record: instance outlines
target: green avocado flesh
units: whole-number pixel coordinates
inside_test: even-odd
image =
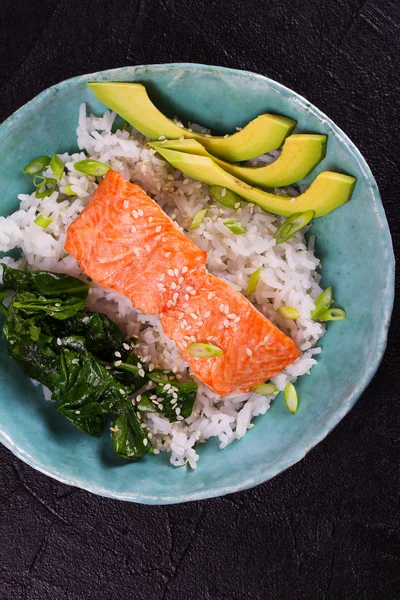
[[[293,134],[285,140],[280,156],[272,163],[264,166],[254,167],[242,166],[228,163],[212,156],[199,142],[193,139],[171,140],[154,143],[152,147],[179,151],[212,158],[216,164],[229,173],[251,185],[263,188],[269,188],[289,185],[306,177],[321,160],[325,157],[327,136],[316,134]]]
[[[294,120],[283,116],[271,114],[263,114],[254,119],[239,131],[226,137],[208,136],[178,126],[174,121],[168,118],[156,108],[150,99],[144,86],[138,83],[108,82],[101,82],[88,84],[98,99],[105,105],[113,110],[144,135],[148,137],[158,139],[163,136],[168,139],[175,139],[183,137],[197,140],[213,155],[230,162],[238,162],[248,160],[280,147],[285,139],[291,132],[296,124]]]
[[[333,172],[327,171],[320,173],[306,191],[293,199],[280,196],[252,187],[225,171],[207,156],[199,156],[166,149],[158,144],[149,143],[151,147],[155,147],[159,154],[173,166],[181,171],[187,176],[210,185],[217,185],[222,186],[236,193],[249,202],[255,203],[267,211],[279,215],[288,216],[310,210],[314,211],[316,217],[320,217],[329,213],[350,200],[356,181],[354,177]]]

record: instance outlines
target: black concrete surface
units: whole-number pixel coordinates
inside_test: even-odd
[[[0,446],[0,600],[229,600],[256,599],[281,600],[395,600],[400,598],[399,488],[399,345],[400,324],[398,303],[394,312],[387,353],[374,380],[349,415],[315,450],[291,469],[258,488],[224,498],[169,507],[148,507],[103,499],[56,482],[37,473]],[[397,251],[399,247],[399,218],[400,7],[396,0],[208,0],[126,0],[92,1],[43,0],[35,1],[0,1],[0,119],[7,116],[46,87],[74,75],[131,64],[180,61],[200,62],[252,70],[272,77],[306,96],[345,130],[366,157],[378,181]]]

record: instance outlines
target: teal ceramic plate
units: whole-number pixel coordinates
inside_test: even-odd
[[[217,133],[225,133],[265,112],[276,112],[298,120],[296,132],[326,133],[329,137],[327,156],[314,172],[311,179],[321,170],[336,170],[357,176],[358,180],[351,202],[325,217],[315,220],[312,231],[317,235],[317,252],[323,263],[324,282],[334,287],[336,297],[347,311],[348,320],[331,324],[322,342],[323,352],[311,375],[302,377],[297,387],[301,406],[295,417],[289,414],[280,395],[265,416],[257,418],[256,426],[239,442],[235,442],[221,452],[213,440],[201,447],[197,471],[169,466],[168,455],[146,457],[138,463],[127,463],[114,456],[106,433],[101,439],[93,439],[73,429],[21,372],[19,368],[7,355],[5,341],[0,341],[0,441],[21,459],[42,472],[61,481],[104,496],[150,504],[167,504],[218,496],[252,487],[269,479],[298,461],[331,431],[355,403],[375,373],[384,352],[393,299],[394,259],[389,230],[376,183],[366,162],[349,138],[325,115],[298,94],[267,78],[252,73],[217,67],[189,64],[171,64],[121,68],[73,78],[49,88],[10,117],[0,128],[0,209],[3,216],[17,208],[17,194],[29,190],[29,183],[21,174],[22,167],[35,156],[74,149],[79,105],[84,100],[94,112],[101,113],[104,109],[85,84],[94,80],[136,81],[145,83],[154,102],[170,116],[177,115],[209,127]]]

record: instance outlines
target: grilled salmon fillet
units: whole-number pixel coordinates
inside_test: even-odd
[[[290,364],[300,355],[292,339],[286,336],[265,317],[241,294],[224,281],[208,273],[205,267],[206,254],[179,230],[174,223],[142,189],[126,180],[118,172],[110,170],[100,184],[83,212],[68,228],[65,249],[77,259],[83,271],[97,283],[126,295],[137,309],[150,314],[159,314],[164,331],[177,345],[197,377],[221,396],[248,391],[255,385],[264,382]],[[198,358],[191,355],[187,348],[194,342],[211,343],[223,350],[223,355],[212,358]]]

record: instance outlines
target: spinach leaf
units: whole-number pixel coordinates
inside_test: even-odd
[[[0,292],[0,312],[4,314],[6,316],[8,315],[8,311],[7,307],[3,304],[3,300],[8,296],[8,291],[2,291],[4,292]]]
[[[170,421],[175,421],[180,414],[184,419],[191,415],[196,397],[198,385],[194,382],[181,382],[175,379],[171,379],[172,374],[167,371],[156,370],[148,374],[149,378],[156,382],[156,386],[149,391],[142,395],[141,400],[136,408],[143,412],[157,412],[161,414]],[[150,395],[157,395],[158,402],[158,406],[151,402]],[[157,408],[161,405],[162,409]]]
[[[116,453],[127,459],[137,459],[154,450],[149,444],[147,437],[146,432],[142,426],[132,405],[128,399],[119,403],[117,410],[112,420],[111,435],[114,449]]]
[[[123,362],[114,358],[114,376],[120,381],[126,385],[130,385],[134,389],[139,389],[148,381],[148,368],[146,364],[141,362],[137,356],[132,352],[131,352],[125,362]]]
[[[85,299],[74,297],[68,297],[62,300],[61,298],[47,298],[43,296],[38,296],[30,292],[17,292],[13,299],[12,304],[13,308],[22,312],[28,315],[43,314],[50,316],[58,320],[62,320],[70,318],[83,309],[85,305]]]
[[[12,269],[5,264],[1,263],[3,270],[3,286],[5,289],[21,291],[29,291],[34,293],[38,293],[42,296],[49,297],[70,296],[86,298],[90,286],[80,280],[65,274],[45,271],[27,271],[16,269]]]
[[[123,348],[124,337],[122,332],[114,322],[109,319],[106,315],[94,312],[77,312],[74,316],[63,322],[59,327],[59,332],[63,336],[74,335],[83,336],[88,350],[107,362],[116,361],[115,352],[120,352],[123,361],[129,356],[130,351]]]

